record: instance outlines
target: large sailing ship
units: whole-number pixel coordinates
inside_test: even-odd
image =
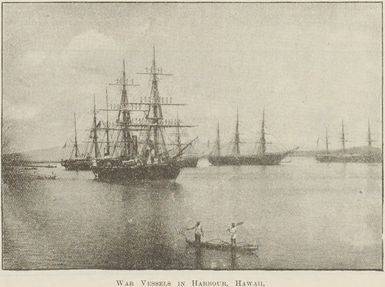
[[[67,170],[77,170],[75,171],[84,170],[91,170],[93,159],[91,155],[93,149],[95,158],[100,157],[99,146],[97,140],[97,129],[96,116],[95,97],[94,99],[94,106],[93,125],[90,134],[90,138],[92,138],[92,144],[91,149],[90,147],[91,152],[86,152],[89,151],[88,144],[85,150],[85,153],[81,153],[79,148],[77,136],[76,118],[76,114],[74,112],[74,130],[75,134],[73,146],[71,152],[69,159],[61,160],[61,165]]]
[[[188,144],[175,153],[167,149],[166,136],[166,128],[173,128],[192,127],[185,125],[180,125],[176,120],[163,118],[163,106],[180,106],[184,104],[173,103],[170,97],[161,97],[158,84],[160,76],[169,76],[170,74],[163,73],[161,69],[156,66],[155,51],[154,46],[152,64],[150,69],[146,69],[146,73],[138,73],[150,76],[151,85],[150,96],[142,98],[138,101],[128,101],[127,91],[127,87],[134,84],[129,84],[126,78],[125,63],[123,60],[123,72],[122,79],[116,83],[121,87],[121,97],[120,104],[115,108],[108,108],[105,110],[118,112],[116,123],[112,124],[107,121],[101,129],[115,133],[115,137],[111,147],[109,142],[107,143],[108,155],[107,157],[95,161],[92,170],[98,180],[113,182],[130,182],[140,180],[167,180],[176,179],[182,168],[178,161],[183,152],[191,143]],[[141,113],[141,118],[135,118],[133,113]]]
[[[259,141],[259,145],[258,150],[256,154],[246,155],[241,155],[240,148],[239,120],[239,115],[237,110],[236,126],[233,145],[232,149],[232,153],[229,155],[222,155],[221,150],[220,135],[219,124],[218,122],[217,131],[216,147],[214,153],[214,154],[208,156],[208,159],[211,164],[215,166],[230,165],[276,165],[280,164],[283,159],[294,150],[282,152],[278,152],[272,153],[266,151],[266,143],[267,145],[265,134],[265,115],[263,110],[263,114],[261,128],[261,135]]]
[[[329,142],[328,131],[326,128],[325,141],[326,148],[324,152],[316,155],[316,160],[320,162],[324,162],[328,163],[333,162],[339,162],[346,163],[350,162],[365,163],[382,163],[382,155],[380,150],[373,147],[372,144],[373,142],[371,134],[370,122],[368,120],[367,141],[368,146],[358,152],[358,148],[354,153],[354,149],[349,151],[346,148],[346,143],[345,128],[344,123],[342,120],[341,131],[341,137],[342,149],[337,151],[329,151]]]

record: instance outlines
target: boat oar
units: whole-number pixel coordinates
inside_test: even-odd
[[[177,233],[180,235],[186,236],[185,235],[186,230],[187,232],[187,228],[183,227],[179,229],[177,229]]]
[[[239,226],[244,224],[244,222],[239,222],[235,224],[235,227]],[[231,229],[229,228],[227,229],[225,230],[228,231]]]

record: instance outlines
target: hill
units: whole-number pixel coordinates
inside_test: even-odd
[[[42,149],[25,152],[21,153],[23,157],[24,158],[29,161],[42,162],[60,162],[62,158],[63,159],[68,158],[71,152],[71,147],[64,148],[62,147],[51,147],[53,148]],[[79,148],[81,151],[84,150],[84,146],[79,144]]]
[[[347,148],[344,153],[357,154],[366,154],[370,152],[373,153],[380,154],[382,153],[381,148],[376,147],[363,146],[359,147],[355,147]],[[315,151],[317,150],[312,150],[308,151],[298,150],[293,153],[292,156],[300,156],[313,157],[321,153],[325,153],[325,150]],[[329,150],[330,155],[331,154],[338,154],[342,152],[341,148],[340,150]]]

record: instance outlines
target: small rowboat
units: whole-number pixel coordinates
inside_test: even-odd
[[[196,243],[195,241],[186,239],[186,243],[190,246],[192,246],[196,248],[203,248],[216,250],[225,251],[231,251],[243,253],[251,254],[255,253],[258,249],[258,245],[245,244],[233,246],[229,243],[224,241],[220,241],[219,243],[210,242],[206,242]]]

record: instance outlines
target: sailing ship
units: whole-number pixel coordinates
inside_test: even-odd
[[[75,171],[84,170],[91,170],[92,164],[92,158],[89,153],[85,155],[80,153],[77,137],[76,117],[76,113],[74,113],[74,129],[75,135],[74,142],[69,159],[61,160],[61,165],[67,170],[77,170]],[[95,156],[98,154],[96,153],[98,144],[95,142],[95,138],[97,141],[96,129],[96,125],[95,104],[94,106],[94,126],[92,132],[95,136],[93,136],[94,140],[95,150]],[[88,150],[87,147],[86,150]]]
[[[341,137],[342,149],[338,151],[329,152],[329,144],[328,131],[326,128],[325,140],[326,148],[324,152],[316,155],[316,160],[320,162],[328,162],[326,163],[335,162],[339,162],[346,163],[350,162],[365,163],[382,163],[382,156],[381,151],[376,149],[377,148],[372,147],[373,140],[371,134],[370,123],[368,120],[367,141],[368,145],[365,149],[365,151],[357,152],[347,151],[346,147],[346,143],[345,128],[344,123],[342,120],[341,131]]]
[[[151,68],[142,73],[137,73],[150,76],[151,85],[150,96],[135,102],[128,102],[127,89],[128,86],[134,86],[134,84],[128,84],[125,68],[125,61],[123,61],[123,71],[121,80],[115,83],[121,87],[121,97],[120,104],[114,108],[108,108],[105,110],[118,112],[118,117],[114,125],[107,123],[103,126],[106,126],[98,128],[117,133],[111,148],[107,142],[109,152],[107,157],[95,161],[92,170],[96,178],[102,181],[115,182],[129,182],[141,180],[169,180],[176,179],[182,168],[178,161],[185,149],[189,147],[192,142],[186,145],[174,154],[167,149],[166,136],[166,128],[173,128],[192,127],[187,125],[180,125],[176,120],[163,118],[163,106],[180,106],[184,104],[173,103],[170,97],[161,97],[159,91],[159,77],[172,75],[163,73],[161,68],[156,67],[155,50],[155,46],[153,49],[153,56]],[[133,113],[142,113],[142,118],[135,118]]]
[[[266,143],[267,145],[265,134],[265,114],[263,110],[263,113],[261,127],[261,134],[259,142],[259,146],[258,150],[256,154],[246,155],[241,155],[240,150],[239,118],[239,114],[237,109],[237,114],[235,132],[233,146],[231,155],[221,155],[221,148],[220,137],[219,122],[217,128],[217,133],[216,146],[215,151],[213,155],[209,155],[208,159],[211,164],[215,166],[230,165],[276,165],[280,164],[283,159],[293,151],[293,150],[282,152],[270,153],[266,151]]]
[[[182,156],[178,159],[178,163],[180,167],[185,168],[196,168],[199,160],[199,157],[194,155],[187,155],[187,154]],[[182,150],[183,149],[183,145],[181,139],[180,122],[178,114],[177,113],[177,118],[176,137],[176,141],[177,151],[179,154]]]

